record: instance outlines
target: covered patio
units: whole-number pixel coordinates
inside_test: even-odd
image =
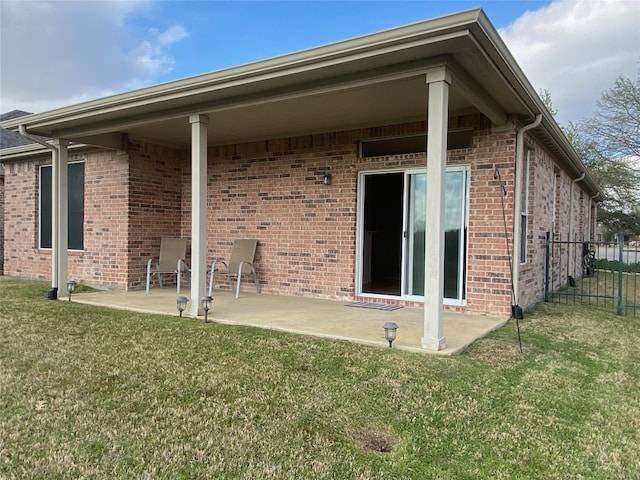
[[[347,306],[350,302],[264,294],[243,291],[238,300],[230,290],[214,290],[211,310],[208,315],[208,321],[231,325],[241,325],[354,342],[374,346],[386,347],[383,326],[385,322],[394,322],[398,325],[397,340],[392,344],[394,348],[416,352],[449,355],[460,354],[474,341],[505,325],[507,320],[502,318],[445,312],[443,326],[447,342],[446,348],[437,351],[422,348],[424,313],[422,308],[401,308],[391,311]],[[73,302],[141,312],[179,316],[176,306],[176,291],[172,288],[156,288],[148,295],[143,291],[105,291],[72,294]],[[196,321],[196,317],[185,316],[184,321]],[[182,292],[188,298],[191,305],[189,292]],[[199,316],[197,321],[203,321],[205,317]]]

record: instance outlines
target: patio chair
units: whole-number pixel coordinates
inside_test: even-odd
[[[180,293],[181,277],[181,273],[188,273],[188,267],[185,259],[187,243],[187,239],[181,238],[161,238],[160,254],[158,259],[149,259],[147,263],[146,293],[149,294],[151,278],[153,274],[157,275],[159,285],[162,289],[162,275],[169,274],[176,275],[177,292]],[[189,276],[185,275],[188,282]]]
[[[256,239],[235,239],[233,245],[231,255],[229,261],[224,261],[219,259],[213,260],[211,265],[208,295],[211,296],[216,275],[224,275],[230,288],[232,288],[232,280],[235,276],[237,280],[236,293],[236,299],[239,295],[242,275],[251,273],[253,276],[253,280],[257,293],[260,293],[260,287],[257,278],[254,266],[254,258],[258,240]],[[221,268],[216,270],[219,266]]]

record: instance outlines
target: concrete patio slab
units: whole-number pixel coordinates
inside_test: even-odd
[[[446,340],[446,348],[437,352],[423,349],[421,345],[424,313],[422,308],[402,308],[391,311],[346,306],[350,302],[242,292],[238,300],[229,290],[214,290],[212,308],[207,319],[221,324],[240,325],[270,329],[293,333],[355,342],[363,344],[388,347],[384,337],[383,323],[390,321],[398,325],[397,339],[393,344],[394,348],[417,352],[450,355],[461,353],[473,342],[505,324],[508,320],[494,317],[471,315],[445,312],[443,329]],[[118,291],[104,291],[74,294],[72,298],[74,302],[147,313],[153,313],[177,316],[175,289],[167,288],[161,289],[155,288],[148,295],[143,291],[128,292]],[[183,291],[182,295],[189,297],[189,292]]]

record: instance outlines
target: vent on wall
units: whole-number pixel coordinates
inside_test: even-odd
[[[426,152],[426,134],[362,140],[360,146],[360,157],[365,158],[381,156]],[[473,144],[473,130],[471,129],[449,131],[447,137],[447,150],[453,150],[458,149],[471,148]]]

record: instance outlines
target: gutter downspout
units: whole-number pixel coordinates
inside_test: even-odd
[[[59,248],[58,241],[58,230],[59,226],[58,209],[56,205],[52,205],[52,260],[51,287],[48,293],[48,298],[53,300],[57,299],[57,295],[59,288],[59,266],[57,253]],[[56,171],[58,168],[59,159],[58,150],[55,146],[48,143],[27,132],[23,123],[18,126],[20,135],[25,138],[39,144],[52,151],[52,200],[56,200],[59,195]]]
[[[519,277],[521,235],[520,220],[520,216],[522,209],[522,184],[524,176],[523,164],[524,154],[524,134],[528,131],[539,126],[543,118],[543,114],[537,114],[535,120],[530,124],[524,126],[517,132],[516,143],[515,176],[514,199],[513,232],[512,275],[512,312],[516,317],[516,308],[518,305],[518,299]]]
[[[599,196],[600,195],[600,191],[599,191],[594,195],[589,198],[589,207],[588,205],[589,210],[588,233],[587,237],[590,242],[594,237],[595,239],[595,232],[592,232],[592,226],[594,226],[595,225],[594,218],[592,218],[592,207],[593,199]],[[596,218],[597,216],[597,211],[596,213]]]

